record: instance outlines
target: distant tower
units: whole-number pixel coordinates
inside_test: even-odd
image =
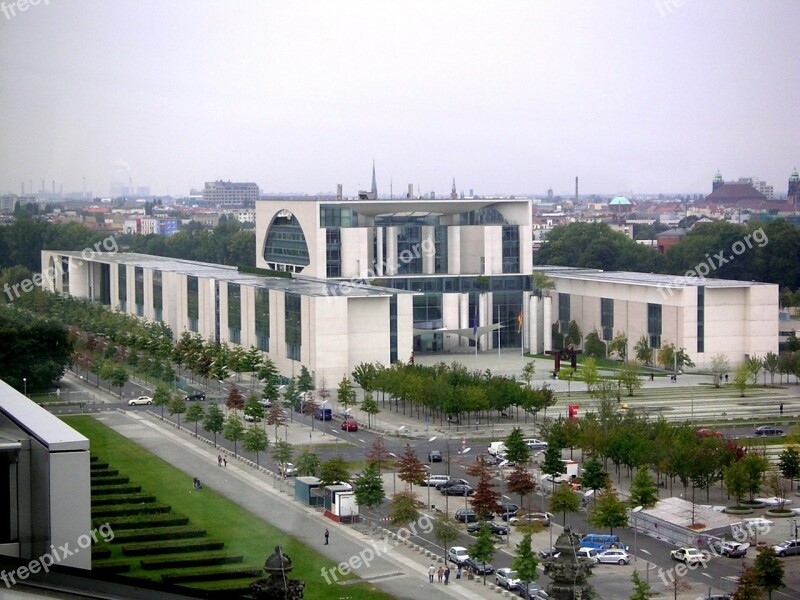
[[[341,184],[337,184],[337,190],[336,199],[338,200],[342,200],[343,196],[343,185],[340,183]]]
[[[712,191],[715,191],[724,184],[724,181],[722,176],[719,170],[718,170],[713,180],[712,189]]]
[[[578,203],[579,191],[579,179],[577,175],[575,178],[575,205],[579,204]]]
[[[788,186],[787,202],[796,210],[797,203],[800,203],[800,176],[796,167],[795,166],[789,179]]]
[[[413,184],[408,184],[406,199],[413,199],[414,197]]]
[[[371,195],[370,199],[377,199],[378,195],[377,191],[376,174],[375,165],[375,161],[373,160],[372,182],[371,189]]]
[[[451,199],[457,199],[458,197],[456,186],[455,178],[453,178],[452,186],[450,196]]]
[[[553,188],[549,188],[547,192],[547,197],[548,201],[552,201],[554,198],[554,193],[552,189]]]

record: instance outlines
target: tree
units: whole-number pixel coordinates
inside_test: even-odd
[[[299,376],[298,375],[297,385],[297,389],[305,393],[313,390],[314,388],[313,378],[307,368],[302,364]]]
[[[638,573],[635,569],[631,578],[633,585],[633,592],[629,600],[648,600],[657,594],[652,589],[649,583],[641,579]]]
[[[581,479],[582,487],[593,491],[593,501],[596,501],[596,494],[597,490],[604,488],[608,480],[608,475],[603,467],[603,465],[597,457],[593,455],[589,460],[584,463],[583,468],[583,473]]]
[[[575,320],[571,320],[568,325],[568,330],[564,342],[566,347],[573,346],[579,348],[581,347],[583,340],[583,336],[579,326]]]
[[[758,547],[758,553],[754,562],[753,567],[756,581],[760,588],[767,591],[769,599],[771,600],[772,596],[772,592],[784,586],[784,580],[785,573],[783,565],[775,553],[774,549],[770,546]]]
[[[634,392],[642,387],[642,383],[641,379],[638,375],[638,366],[636,362],[632,361],[625,361],[622,365],[618,372],[618,378],[619,384],[627,390],[627,395],[631,398],[634,394]]]
[[[493,535],[487,523],[483,522],[480,526],[475,543],[469,546],[468,551],[470,557],[484,566],[492,561],[495,553],[495,549]],[[486,585],[486,574],[484,568],[483,580],[483,584]]]
[[[161,408],[161,418],[164,419],[164,409],[169,403],[171,399],[171,394],[169,386],[162,382],[159,382],[156,387],[153,397],[153,405]]]
[[[535,374],[535,361],[530,361],[526,363],[522,370],[522,377],[526,384],[526,386],[530,389],[533,378]]]
[[[391,506],[388,517],[391,524],[396,527],[400,527],[408,524],[419,518],[420,514],[416,507],[416,503],[412,494],[408,492],[401,492],[393,495]]]
[[[783,451],[779,457],[779,467],[783,476],[791,480],[791,489],[794,489],[794,482],[800,475],[800,453],[796,446],[789,446]]]
[[[651,364],[653,351],[649,344],[647,336],[642,335],[634,346],[634,355],[636,359],[646,365]]]
[[[622,332],[617,332],[617,333],[609,344],[608,349],[609,355],[614,354],[621,360],[626,360],[627,356],[627,347],[628,341],[627,336]]]
[[[575,376],[577,370],[570,367],[561,367],[557,374],[559,380],[567,381],[568,385],[568,396],[572,395],[571,394],[571,382]]]
[[[740,461],[744,466],[747,471],[748,479],[748,486],[747,490],[749,494],[750,501],[753,501],[755,495],[759,493],[765,472],[770,468],[770,463],[765,457],[755,453],[747,453]]]
[[[650,475],[649,470],[645,467],[640,467],[637,471],[631,483],[629,504],[633,508],[640,505],[644,508],[651,508],[658,502],[658,488]]]
[[[262,429],[252,424],[246,431],[244,437],[244,446],[247,451],[255,453],[257,467],[260,467],[259,454],[261,452],[265,452],[268,447],[268,438],[266,432]]]
[[[759,357],[754,355],[748,358],[746,362],[750,376],[752,385],[758,385],[758,376],[762,368],[763,364],[763,360]]]
[[[422,485],[427,472],[422,462],[418,459],[416,454],[409,444],[407,444],[402,454],[398,459],[397,466],[397,476],[409,486],[409,492],[413,497],[413,484]]]
[[[237,411],[243,409],[245,403],[244,398],[241,392],[237,386],[233,385],[229,391],[226,400],[226,405],[229,410],[233,410],[235,414]]]
[[[601,339],[597,330],[593,330],[585,337],[584,348],[584,355],[594,358],[606,358],[606,344]]]
[[[730,369],[728,361],[724,354],[716,354],[710,359],[709,369],[714,379],[714,387],[720,388],[723,377]]]
[[[203,407],[201,403],[196,402],[192,402],[189,406],[186,412],[185,419],[188,422],[193,422],[195,425],[195,437],[199,436],[198,435],[198,422],[202,421],[205,416],[205,412]]]
[[[509,461],[519,464],[527,463],[530,459],[530,449],[526,443],[521,428],[515,427],[505,440],[506,453],[505,458]]]
[[[562,513],[562,525],[566,526],[566,514],[579,512],[580,507],[580,503],[577,496],[566,482],[562,482],[554,492],[550,498],[549,504],[551,512],[556,513]]]
[[[538,271],[534,271],[531,275],[532,288],[535,295],[541,297],[550,291],[555,289],[555,284],[544,272]]]
[[[385,495],[381,476],[376,464],[370,462],[359,476],[354,481],[356,502],[361,506],[365,506],[369,509],[373,509],[382,503]]]
[[[211,404],[203,422],[203,426],[206,431],[213,433],[214,437],[214,446],[217,447],[217,434],[221,433],[223,430],[225,420],[224,415],[217,404]]]
[[[320,461],[318,456],[308,450],[304,450],[297,459],[296,463],[297,473],[301,476],[316,476],[320,468]]]
[[[367,425],[368,429],[371,428],[371,417],[381,412],[379,407],[371,391],[365,391],[363,400],[361,404],[361,410],[367,414],[368,423]]]
[[[290,378],[286,385],[283,392],[283,406],[288,410],[290,415],[293,415],[294,411],[300,407],[302,395],[297,388],[296,379]]]
[[[367,455],[367,460],[375,463],[380,474],[384,466],[388,466],[391,462],[388,449],[382,437],[376,437],[372,443],[369,451]]]
[[[668,343],[670,344],[662,344],[662,346],[657,353],[657,361],[665,370],[672,370],[676,359],[676,352],[674,344]]]
[[[341,455],[337,455],[322,463],[320,467],[320,487],[324,487],[328,485],[332,485],[348,483],[351,477],[345,460]]]
[[[744,495],[747,491],[749,486],[749,476],[746,466],[740,461],[736,461],[723,469],[723,479],[728,495],[736,497],[736,506],[740,507]]]
[[[262,397],[274,405],[277,402],[279,395],[278,387],[279,373],[273,361],[268,357],[264,357],[262,362],[257,371],[257,376],[259,380],[264,382],[264,386],[262,392]]]
[[[779,369],[780,360],[778,355],[773,352],[768,352],[765,357],[763,363],[763,367],[770,375],[770,385],[773,386],[775,373],[777,373]]]
[[[511,568],[517,572],[517,575],[524,585],[523,589],[527,590],[531,582],[537,580],[539,576],[538,567],[539,561],[531,546],[531,533],[525,533],[516,547],[516,555],[512,561]]]
[[[261,421],[265,416],[265,409],[255,394],[251,394],[248,398],[243,407],[243,411],[246,416],[250,417],[255,421]]]
[[[472,498],[472,506],[477,515],[483,515],[500,511],[500,498],[501,494],[495,489],[490,472],[487,468],[483,468],[480,473],[478,481],[475,487],[474,494]]]
[[[129,379],[129,375],[127,369],[121,365],[115,365],[112,369],[109,375],[109,380],[112,386],[119,388],[119,396],[122,397],[122,389]]]
[[[226,439],[234,443],[234,456],[237,456],[238,442],[244,438],[245,430],[244,426],[240,418],[235,416],[226,418],[223,430],[223,434]]]
[[[290,443],[284,440],[278,440],[273,444],[272,451],[272,459],[280,466],[282,466],[292,462],[294,454],[294,448]],[[281,472],[285,479],[285,470],[281,468]]]
[[[266,414],[267,424],[271,426],[274,425],[275,429],[275,440],[278,440],[278,428],[286,423],[285,412],[281,407],[274,403],[269,409]]]
[[[352,384],[349,379],[345,376],[340,382],[337,389],[337,399],[347,415],[349,413],[348,409],[356,404],[356,393],[352,386]]]
[[[180,430],[180,415],[185,413],[187,410],[186,401],[181,397],[176,395],[171,397],[168,406],[170,416],[177,415],[177,425]]]
[[[732,382],[734,387],[739,393],[740,397],[745,397],[745,391],[747,387],[749,378],[751,377],[750,369],[746,363],[742,363],[735,369]]]
[[[588,520],[591,525],[595,527],[609,527],[613,536],[613,527],[622,527],[626,526],[628,522],[627,509],[625,503],[620,500],[614,490],[607,484],[606,488],[598,495],[597,501],[589,516]]]
[[[545,451],[541,468],[542,473],[548,475],[553,481],[553,488],[555,491],[555,479],[561,475],[566,473],[566,467],[561,457],[561,448],[553,443],[549,443],[547,448]]]
[[[515,467],[508,476],[506,484],[509,492],[520,495],[520,506],[522,506],[525,497],[533,493],[536,489],[536,481],[523,464],[517,463]]]
[[[446,550],[448,546],[459,538],[461,534],[456,521],[448,515],[444,514],[439,514],[434,519],[432,525],[432,532],[435,540],[441,544],[443,551],[443,558],[446,562]]]
[[[748,567],[743,564],[742,568],[742,572],[738,579],[736,592],[733,595],[732,600],[756,600],[761,598],[761,590],[759,587],[758,581],[754,567]]]
[[[580,376],[586,385],[589,394],[593,396],[597,387],[601,381],[595,358],[589,358],[581,365]]]

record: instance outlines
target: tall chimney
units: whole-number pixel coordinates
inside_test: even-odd
[[[410,199],[414,198],[413,184],[409,183],[411,184],[408,184],[407,198]]]
[[[575,204],[579,203],[578,202],[579,192],[579,180],[577,175],[575,178]]]
[[[337,183],[337,190],[336,199],[338,200],[342,200],[343,196],[343,184],[339,183],[338,185]]]

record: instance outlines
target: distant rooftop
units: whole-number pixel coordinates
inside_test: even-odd
[[[583,270],[577,269],[573,271],[555,272],[551,273],[559,278],[589,280],[647,286],[674,287],[704,286],[708,288],[733,288],[750,287],[758,285],[771,285],[760,282],[749,282],[733,280],[693,277],[685,277],[681,275],[673,275],[619,271]]]

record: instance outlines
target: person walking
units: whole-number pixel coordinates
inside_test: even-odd
[[[438,583],[442,583],[444,571],[443,567],[440,566],[438,569],[437,574]]]
[[[784,404],[781,402],[779,406],[780,414],[782,416],[783,416],[784,408]]]
[[[220,455],[218,455],[218,466],[221,467],[222,465],[222,456]]]
[[[434,583],[434,577],[436,569],[435,568],[433,564],[431,562],[431,564],[428,571],[429,581],[430,583]]]
[[[330,534],[328,529],[326,528],[324,533],[324,537],[325,541],[324,540],[324,545],[329,545],[329,536]]]
[[[222,458],[224,467],[227,467],[227,458],[225,457]]]
[[[461,579],[462,572],[462,568],[461,565],[458,565],[456,571],[456,580]]]
[[[444,573],[444,585],[448,585],[449,581],[450,573],[451,573],[449,565],[445,568]]]

